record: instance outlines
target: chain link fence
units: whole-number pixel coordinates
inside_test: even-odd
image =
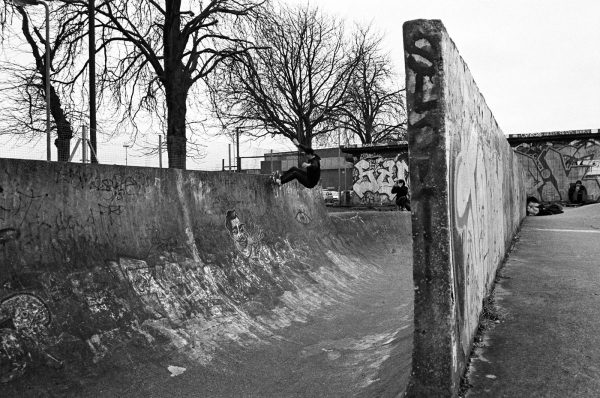
[[[240,171],[260,174],[261,163],[272,153],[277,157],[277,153],[291,151],[293,147],[292,143],[286,146],[276,142],[273,146],[265,145],[259,145],[248,140],[240,143],[238,156],[236,144],[217,139],[208,141],[206,145],[187,145],[187,155],[185,161],[186,169],[191,170],[218,171]],[[166,142],[162,136],[156,136],[156,143],[133,144],[123,139],[116,139],[110,142],[97,141],[97,149],[96,156],[99,164],[163,168],[169,168],[169,159]],[[4,134],[0,139],[0,157],[5,158],[40,160],[46,160],[46,138],[42,137],[27,140]],[[70,161],[77,163],[90,163],[92,156],[91,146],[87,137],[80,132],[70,142]],[[51,151],[51,161],[57,161],[57,151],[52,140]]]

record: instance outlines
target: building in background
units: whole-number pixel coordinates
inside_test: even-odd
[[[408,155],[408,142],[401,142],[397,144],[380,144],[344,147],[342,150],[353,158],[352,187],[352,203],[366,205],[394,205],[395,195],[390,192],[396,180],[403,179],[410,190]]]
[[[395,195],[391,194],[391,189],[396,179],[404,179],[409,187],[408,162],[408,143],[404,142],[399,144],[389,145],[356,145],[328,148],[314,149],[321,158],[321,185],[322,189],[342,193],[341,204],[364,205],[390,205],[394,203]],[[266,153],[261,164],[260,174],[270,174],[275,171],[283,172],[293,166],[298,166],[304,159],[303,155],[296,151],[294,152]]]
[[[314,149],[321,159],[321,185],[323,189],[338,191],[343,191],[351,189],[353,181],[352,176],[353,164],[344,158],[348,155],[343,152],[343,148],[334,147]],[[304,155],[297,151],[291,152],[266,153],[263,160],[260,164],[260,174],[271,174],[275,171],[283,172],[294,166],[299,167],[305,159]]]

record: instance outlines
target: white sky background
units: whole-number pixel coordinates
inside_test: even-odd
[[[313,0],[309,4],[344,19],[350,28],[354,22],[368,24],[385,34],[384,47],[391,55],[400,79],[404,80],[402,25],[407,20],[420,19],[441,19],[467,65],[501,128],[506,134],[600,128],[600,1],[596,0],[493,0]],[[189,168],[211,170],[221,169],[221,159],[228,159],[228,140],[223,137],[206,137],[208,157],[200,161],[188,161]],[[251,143],[242,138],[241,156],[260,155],[268,151],[293,150],[291,142],[282,140]],[[118,137],[115,143],[107,144],[99,137],[100,159],[102,163],[125,164],[125,149],[121,146],[129,140],[125,137]],[[45,140],[41,140],[41,148],[32,150],[30,146],[18,149],[1,142],[0,156],[23,157],[45,159]],[[129,165],[158,166],[158,158],[150,159],[136,156],[136,150],[129,148]],[[164,153],[163,164],[168,164]]]
[[[404,21],[419,19],[441,19],[460,52],[500,126],[506,134],[600,128],[600,0],[451,0],[367,0],[316,0],[311,3],[350,20],[369,23],[382,30],[386,36],[385,44],[404,77],[402,26]]]

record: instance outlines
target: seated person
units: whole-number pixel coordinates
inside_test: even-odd
[[[410,202],[408,195],[409,194],[408,189],[406,185],[404,180],[398,179],[395,183],[391,190],[391,194],[396,194],[396,198],[395,200],[397,208],[402,211],[406,210],[411,211]]]
[[[584,204],[587,200],[587,191],[581,180],[577,180],[575,184],[571,184],[568,192],[569,202],[577,204]]]

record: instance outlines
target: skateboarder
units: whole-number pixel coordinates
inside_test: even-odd
[[[302,165],[306,170],[296,167],[292,167],[280,176],[275,175],[274,180],[277,184],[282,185],[296,179],[299,183],[308,188],[313,188],[319,182],[320,176],[320,158],[310,147],[300,144],[298,140],[294,138],[293,142],[300,150],[306,154],[307,158],[307,162],[303,162]]]

